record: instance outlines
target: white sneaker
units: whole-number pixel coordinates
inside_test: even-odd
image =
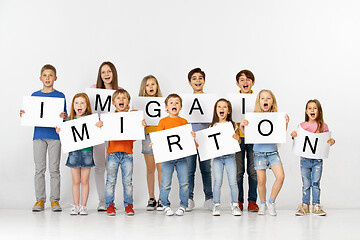
[[[186,208],[186,212],[190,212],[194,209],[195,205],[195,203],[193,199],[188,199],[188,207]]]
[[[218,204],[213,204],[212,213],[213,216],[220,216],[220,203],[216,203]]]
[[[266,204],[261,204],[259,208],[258,215],[264,215],[266,211]]]
[[[70,211],[70,215],[78,215],[79,213],[79,206],[73,205],[71,206],[73,206]]]
[[[242,215],[242,211],[241,211],[237,202],[236,203],[232,203],[231,207],[232,211],[232,215],[235,216],[240,216]]]
[[[97,208],[97,211],[106,211],[106,206],[105,199],[101,199],[103,200],[100,200]]]
[[[79,210],[78,208],[79,215],[88,215],[88,211],[86,207],[86,206],[79,205]]]
[[[213,203],[213,199],[208,199],[207,201],[206,199],[203,205],[204,207],[205,208],[209,210],[212,210]]]
[[[170,207],[164,207],[164,212],[166,216],[173,216],[174,214],[174,213],[171,209]]]
[[[183,216],[185,211],[185,208],[181,207],[179,207],[179,208],[176,212],[175,214],[178,216]]]
[[[269,214],[273,216],[276,216],[277,214],[275,206],[275,203],[270,204],[269,202],[267,205],[269,210]]]

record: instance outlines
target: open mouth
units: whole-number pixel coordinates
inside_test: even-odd
[[[224,115],[224,111],[220,111],[219,113],[222,118]]]
[[[246,89],[248,88],[248,85],[244,85],[243,88]]]
[[[268,107],[268,103],[264,103],[264,107],[268,108],[266,107]]]
[[[106,80],[110,80],[112,78],[108,77],[106,78],[104,79]]]
[[[76,110],[78,114],[80,114],[84,111],[82,109],[78,109]]]
[[[151,93],[152,93],[155,91],[153,90],[148,91]]]
[[[124,103],[119,103],[119,107],[122,108],[124,108]]]
[[[173,106],[172,111],[177,111],[177,109],[178,108],[174,107]]]
[[[311,117],[315,118],[313,117],[315,117],[315,113],[311,113],[311,115],[310,113]]]
[[[197,87],[199,87],[203,84],[199,83],[194,85]]]

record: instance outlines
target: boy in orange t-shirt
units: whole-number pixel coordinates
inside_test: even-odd
[[[170,207],[170,203],[168,198],[171,188],[171,182],[173,173],[175,168],[176,168],[180,189],[179,193],[180,197],[180,208],[176,211],[176,215],[183,216],[186,209],[188,205],[189,191],[188,174],[188,166],[187,162],[189,157],[182,158],[169,161],[163,162],[161,167],[162,177],[160,190],[160,194],[161,202],[164,208],[164,211],[167,216],[171,216],[175,214]],[[165,100],[165,106],[167,113],[168,111],[169,116],[162,119],[159,122],[157,130],[159,131],[168,129],[188,124],[187,120],[183,118],[179,117],[179,113],[182,107],[182,100],[180,96],[176,94],[170,94]],[[193,131],[192,133],[193,137],[195,135]]]

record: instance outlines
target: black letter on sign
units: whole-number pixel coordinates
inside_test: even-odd
[[[218,143],[216,136],[221,134],[220,131],[219,133],[211,134],[213,135],[208,135],[208,137],[214,137],[215,142],[217,150],[219,150],[219,146]]]
[[[181,149],[179,150],[183,150],[183,149],[179,143],[180,141],[180,137],[177,135],[170,135],[172,136],[167,136],[168,145],[169,147],[169,151],[172,152],[172,150],[171,145],[175,145],[173,144],[179,145],[177,146]],[[178,139],[174,142],[170,142],[170,138],[173,138],[174,137]]]
[[[44,102],[41,102],[41,107],[40,118],[43,118],[43,112]]]
[[[267,119],[263,119],[265,120],[261,120],[258,125],[258,132],[263,136],[269,136],[273,131],[273,125],[271,121]],[[264,133],[261,131],[261,127],[260,127],[263,122],[267,122],[269,123],[271,128],[269,132],[270,133]]]
[[[189,115],[191,115],[193,110],[196,109],[196,110],[200,110],[201,115],[204,115],[203,111],[201,107],[198,99],[196,98],[195,98],[193,103],[191,107]],[[197,107],[196,108],[194,107],[195,103],[197,103]]]
[[[100,107],[101,111],[104,111],[105,107],[106,109],[106,105],[108,106],[107,109],[108,107],[108,112],[110,112],[111,102],[111,97],[110,95],[107,97],[105,102],[103,106],[101,100],[101,99],[99,94],[96,94],[95,106],[95,110],[96,112],[98,108],[98,104],[100,104]]]
[[[316,152],[317,144],[318,142],[318,138],[315,139],[315,144],[313,148],[310,141],[310,140],[308,136],[305,136],[305,139],[303,148],[303,152],[305,152],[306,146],[307,141],[313,154],[317,153]]]
[[[82,126],[82,132],[80,137],[80,135],[76,128],[73,126],[71,127],[73,135],[74,141],[77,142],[77,137],[76,139],[75,132],[76,134],[80,139],[82,142],[84,138],[84,131],[86,134],[87,139],[89,139],[89,135],[88,130],[85,122]]]
[[[123,117],[120,117],[120,126],[121,124],[120,129],[120,133],[123,133]]]
[[[151,101],[147,103],[145,107],[146,114],[150,117],[161,117],[161,113],[160,109],[154,109],[155,112],[158,112],[154,115],[152,115],[149,113],[149,109],[148,108],[151,103],[155,103],[158,107],[160,107],[160,103],[159,103],[155,101]]]
[[[242,114],[245,114],[245,109],[246,111],[245,106],[245,98],[242,98]]]

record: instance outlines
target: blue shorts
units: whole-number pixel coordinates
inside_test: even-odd
[[[267,169],[279,164],[282,164],[279,154],[276,150],[276,152],[258,152],[254,151],[254,166],[255,170]]]
[[[86,151],[76,150],[78,151],[69,152],[68,158],[66,163],[65,165],[71,168],[75,168],[84,167],[89,168],[95,166],[93,158],[93,151]]]
[[[152,155],[153,153],[152,147],[149,146],[151,142],[149,134],[146,134],[145,136],[145,140],[142,140],[142,153],[146,155]]]

